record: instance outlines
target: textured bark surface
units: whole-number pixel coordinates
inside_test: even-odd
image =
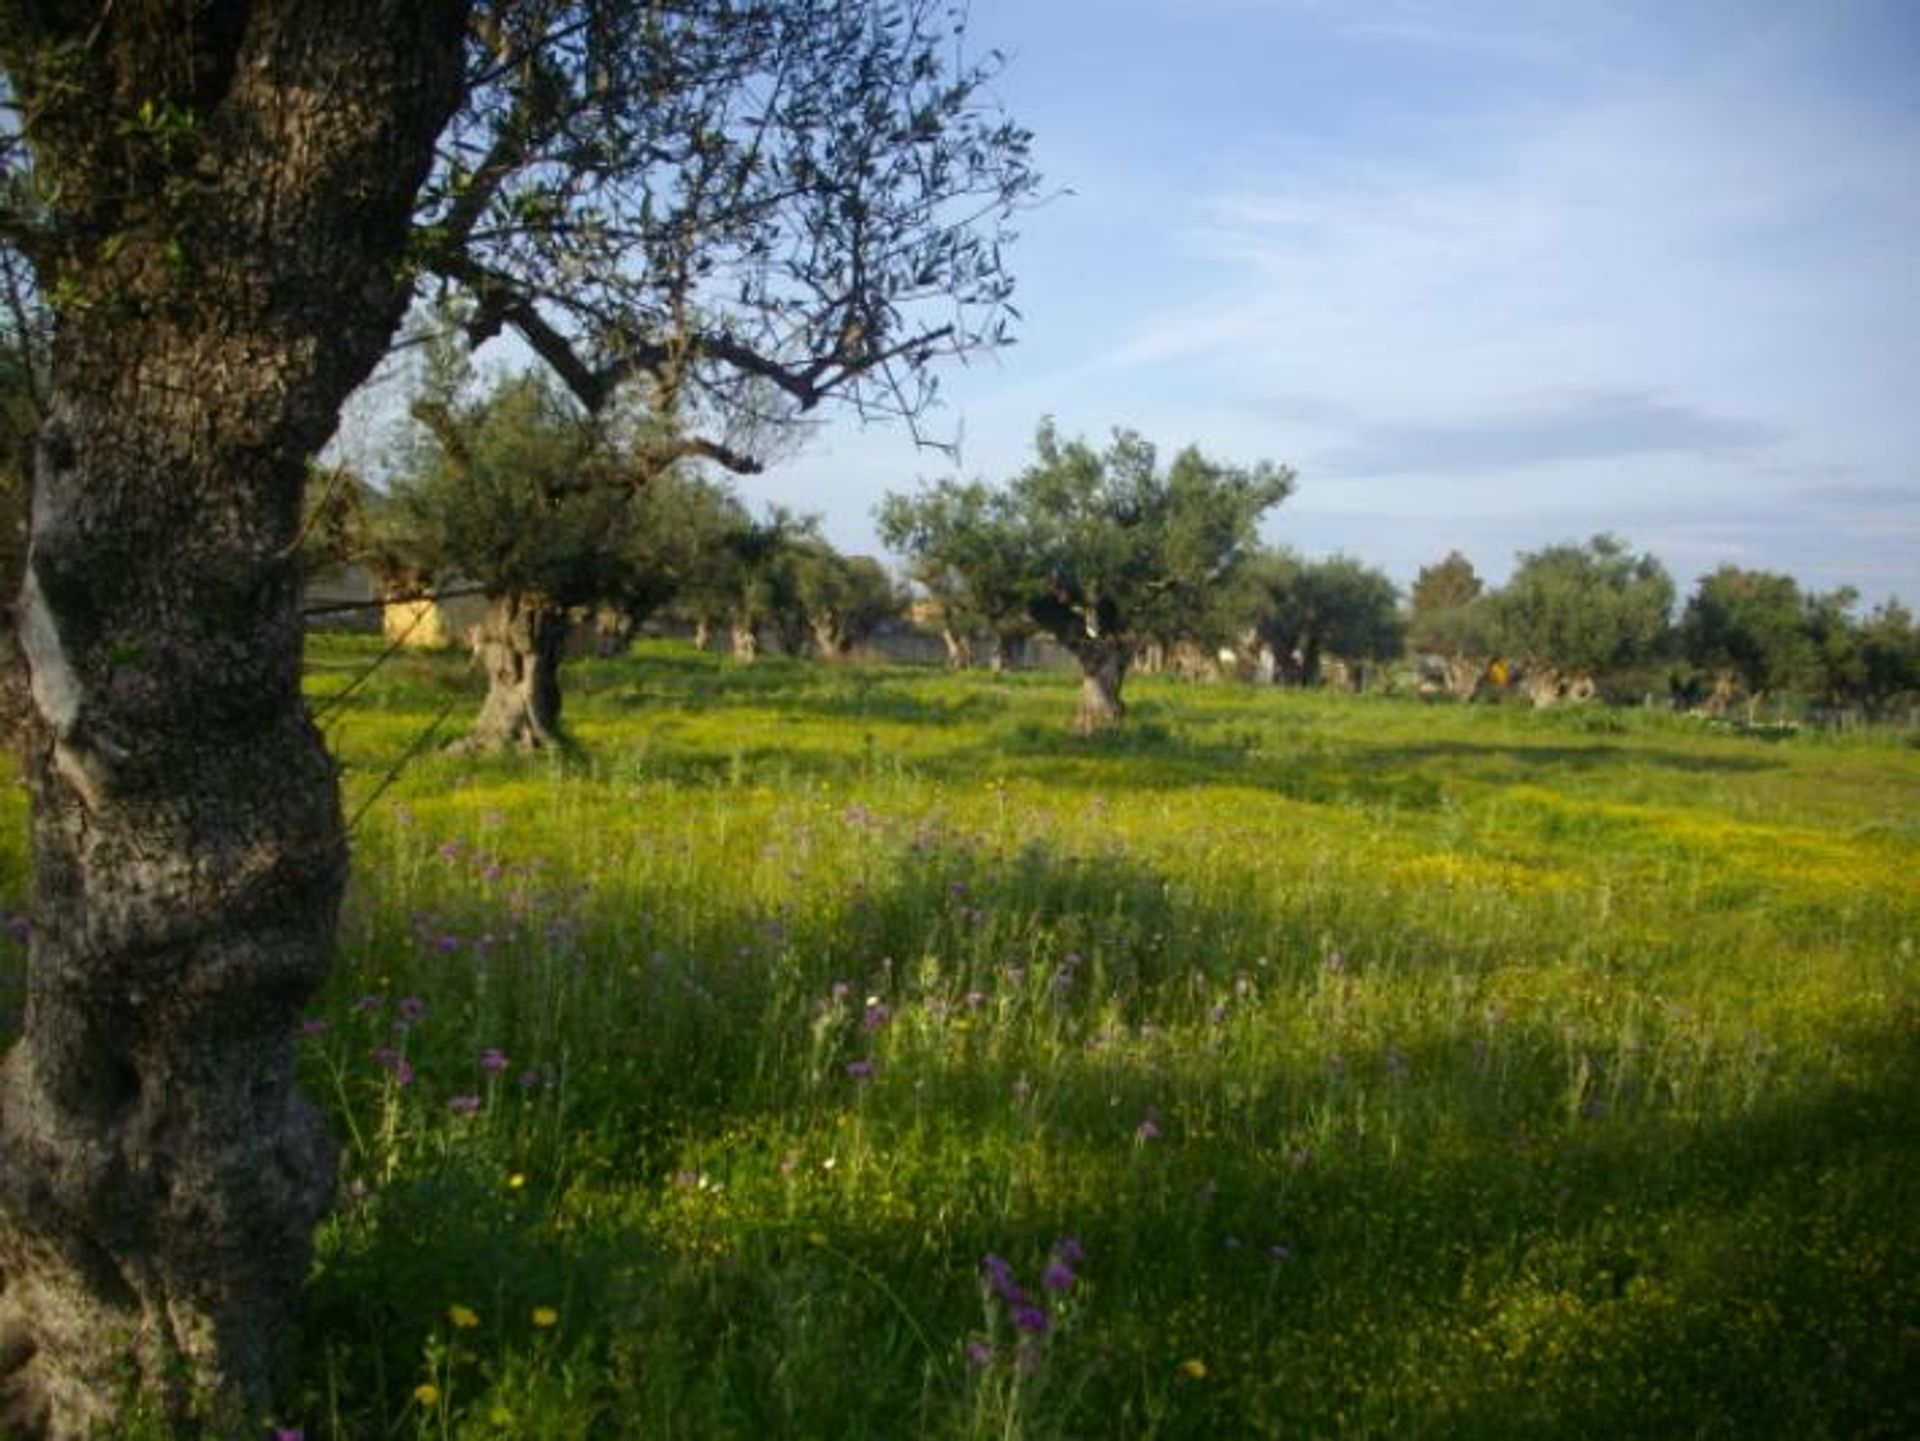
[[[489,598],[487,609],[473,636],[473,650],[488,679],[488,691],[472,733],[457,746],[474,753],[510,749],[530,751],[561,743],[559,670],[564,658],[570,625],[566,612],[542,599],[509,594]]]
[[[838,622],[836,618],[823,616],[810,619],[810,626],[816,650],[823,660],[831,662],[845,661],[850,652],[850,647],[845,630]]]
[[[330,434],[340,403],[385,350],[405,302],[402,266],[412,200],[458,88],[462,5],[421,0],[182,4],[42,7],[7,35],[6,63],[30,115],[37,168],[57,194],[43,265],[64,282],[50,405],[40,439],[29,566],[19,606],[31,691],[26,771],[33,798],[33,933],[24,1033],[0,1071],[0,1429],[12,1436],[80,1437],[111,1420],[130,1389],[218,1435],[252,1434],[330,1188],[331,1152],[320,1124],[292,1086],[292,1023],[330,961],[346,857],[332,765],[301,703],[296,537],[304,461]],[[192,119],[170,146],[127,138],[143,96]]]
[[[1125,709],[1121,699],[1121,690],[1132,659],[1132,651],[1117,639],[1084,642],[1075,652],[1082,671],[1082,687],[1075,727],[1077,734],[1090,735],[1116,727],[1124,717]]]
[[[735,660],[742,663],[750,663],[757,659],[759,651],[759,639],[757,630],[751,623],[735,620],[730,626],[731,654]]]

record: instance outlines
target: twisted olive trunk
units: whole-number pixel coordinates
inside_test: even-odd
[[[1123,641],[1109,638],[1081,641],[1073,650],[1082,672],[1082,689],[1074,730],[1081,735],[1091,735],[1118,727],[1125,714],[1121,690],[1134,657],[1132,648]]]
[[[462,4],[392,0],[156,4],[43,9],[7,34],[5,62],[35,121],[35,160],[54,200],[42,281],[64,285],[49,409],[40,440],[30,555],[19,606],[31,693],[25,773],[33,798],[33,931],[25,1028],[0,1074],[0,1429],[11,1436],[81,1437],[110,1424],[128,1388],[219,1435],[253,1434],[331,1184],[331,1146],[291,1079],[293,1021],[330,964],[346,858],[333,768],[302,702],[296,542],[305,460],[329,435],[341,402],[387,347],[406,300],[400,269],[412,201],[459,89]],[[195,124],[181,150],[142,152],[116,128],[160,82],[181,84]],[[193,34],[186,78],[155,71],[158,33]],[[87,73],[48,81],[77,91],[83,115],[34,68],[54,52]]]
[[[472,638],[474,652],[488,677],[488,691],[475,727],[459,747],[474,753],[510,749],[529,751],[560,743],[561,695],[559,677],[571,624],[564,609],[538,597],[507,594],[489,597],[487,609]]]

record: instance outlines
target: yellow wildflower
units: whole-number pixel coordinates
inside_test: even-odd
[[[423,1407],[433,1406],[439,1399],[441,1394],[438,1387],[431,1383],[424,1383],[414,1389],[413,1396],[415,1401]]]
[[[1208,1373],[1204,1361],[1197,1357],[1184,1360],[1179,1367],[1179,1371],[1187,1377],[1196,1380],[1204,1379]]]
[[[511,1190],[518,1190],[524,1187],[526,1178],[522,1172],[513,1172],[506,1177],[506,1187]]]
[[[538,1328],[550,1328],[557,1324],[559,1318],[558,1313],[554,1308],[546,1306],[539,1306],[532,1309],[531,1316],[533,1325]]]
[[[456,1329],[470,1329],[479,1325],[479,1318],[473,1310],[464,1305],[456,1303],[448,1307],[447,1318]]]

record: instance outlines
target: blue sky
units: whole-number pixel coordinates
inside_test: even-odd
[[[1665,0],[973,0],[974,43],[1012,53],[998,96],[1035,133],[1038,162],[1063,195],[1022,217],[1012,257],[1024,319],[1018,346],[948,371],[932,431],[962,438],[960,473],[1003,479],[1024,465],[1040,417],[1095,439],[1126,425],[1171,451],[1190,441],[1226,460],[1276,459],[1298,468],[1299,490],[1268,519],[1267,538],[1316,555],[1345,550],[1404,582],[1453,547],[1497,581],[1518,551],[1610,530],[1665,560],[1683,586],[1724,560],[1920,604],[1920,5],[1908,0]],[[843,549],[875,551],[870,511],[882,494],[956,469],[899,430],[840,421],[744,493],[820,513]]]

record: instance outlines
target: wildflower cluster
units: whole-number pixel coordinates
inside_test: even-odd
[[[1004,1257],[990,1252],[978,1264],[987,1294],[1018,1338],[1014,1353],[1016,1363],[1027,1369],[1039,1363],[1038,1342],[1054,1332],[1062,1303],[1080,1280],[1075,1269],[1086,1259],[1083,1245],[1077,1238],[1067,1237],[1057,1240],[1040,1275],[1038,1292],[1031,1292],[1021,1285],[1011,1264]],[[976,1339],[965,1349],[970,1364],[982,1368],[998,1358],[992,1343]]]

